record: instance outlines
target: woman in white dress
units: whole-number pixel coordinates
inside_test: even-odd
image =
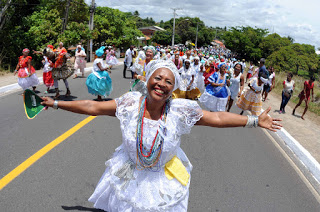
[[[181,82],[178,89],[173,92],[173,98],[183,98],[190,99],[194,100],[199,98],[201,96],[201,92],[200,91],[197,87],[196,73],[192,66],[191,67],[191,62],[189,59],[185,59],[184,65],[183,67],[179,69],[180,76],[181,78]]]
[[[78,44],[77,49],[75,53],[75,59],[76,57],[75,61],[74,68],[77,73],[74,76],[74,78],[77,78],[77,74],[82,74],[82,77],[84,77],[84,70],[86,67],[86,62],[85,57],[86,59],[86,54],[82,49],[81,45],[79,45]],[[79,70],[79,71],[76,70],[80,69]]]
[[[146,49],[145,55],[145,59],[137,58],[131,69],[133,73],[133,78],[136,80],[132,81],[132,85],[130,91],[138,91],[144,95],[148,94],[147,93],[146,83],[146,79],[145,77],[148,70],[148,66],[149,62],[153,60],[155,55],[157,54],[156,49],[152,46],[147,46],[143,49]]]
[[[199,63],[200,59],[197,55],[195,58],[194,56],[194,61],[192,65],[192,66],[196,73],[196,79],[197,87],[200,91],[202,93],[204,92],[205,86],[204,81],[205,77],[203,76],[204,70],[204,68],[202,64]]]
[[[242,115],[245,110],[249,110],[250,111],[252,115],[258,116],[261,114],[262,108],[262,96],[261,94],[263,89],[264,83],[268,81],[268,80],[261,71],[260,73],[259,71],[258,78],[254,77],[249,81],[248,88],[244,90],[241,95],[238,99],[236,103],[236,105],[242,110],[239,115]]]
[[[202,110],[195,101],[183,99],[169,99],[172,93],[179,85],[179,76],[178,71],[172,61],[151,61],[150,70],[146,76],[148,92],[147,98],[143,96],[138,92],[129,92],[114,100],[100,102],[84,100],[76,101],[54,101],[50,98],[44,96],[42,104],[50,107],[59,108],[81,114],[116,116],[120,121],[120,126],[122,133],[122,143],[117,149],[111,159],[106,162],[106,169],[89,201],[93,202],[95,207],[110,212],[121,212],[125,211],[140,212],[160,211],[173,212],[187,212],[189,189],[192,165],[183,151],[180,147],[181,135],[189,133],[194,124],[215,127],[246,127],[259,126],[274,131],[281,126],[278,119],[273,119],[267,114],[270,108],[259,117],[245,116],[224,112],[214,113]]]
[[[241,74],[242,66],[240,63],[238,63],[234,66],[234,70],[232,74],[231,75],[230,83],[229,90],[230,88],[230,93],[229,100],[227,106],[227,111],[230,112],[230,110],[233,104],[234,100],[236,100],[237,97],[240,97],[244,87],[244,77],[242,73]]]

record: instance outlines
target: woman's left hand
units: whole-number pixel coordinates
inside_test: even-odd
[[[263,128],[268,129],[268,130],[276,132],[276,130],[277,130],[281,129],[282,125],[278,123],[278,121],[282,121],[281,119],[277,119],[273,118],[268,114],[271,109],[271,107],[270,107],[262,113],[260,115],[258,118],[258,125]]]

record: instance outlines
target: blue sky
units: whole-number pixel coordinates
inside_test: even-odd
[[[283,36],[290,36],[294,38],[295,42],[310,44],[317,48],[320,47],[320,11],[319,13],[320,4],[319,0],[266,0],[262,1],[258,0],[194,0],[141,0],[137,1],[125,0],[96,0],[97,6],[105,6],[117,9],[126,12],[132,12],[137,10],[142,18],[151,17],[156,21],[162,20],[166,21],[173,17],[173,12],[170,8],[181,8],[182,10],[177,11],[178,17],[188,16],[193,17],[199,17],[208,26],[230,27],[235,26],[249,26],[267,29],[271,32],[275,32]],[[92,1],[85,0],[88,3]]]

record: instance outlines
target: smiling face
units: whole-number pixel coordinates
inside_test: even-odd
[[[148,49],[145,54],[146,54],[146,59],[148,60],[152,60],[154,56],[153,53],[154,52],[150,49]]]
[[[222,65],[220,68],[220,73],[223,75],[225,73],[226,69],[226,65]]]
[[[188,69],[189,69],[190,65],[190,62],[189,61],[185,61],[185,68]]]
[[[240,73],[241,69],[241,65],[239,64],[237,64],[234,68],[235,73],[238,75]]]
[[[163,102],[168,99],[171,95],[172,94],[175,83],[175,79],[174,75],[169,69],[165,68],[159,68],[153,73],[147,83],[147,87],[149,96],[151,99],[156,101]]]

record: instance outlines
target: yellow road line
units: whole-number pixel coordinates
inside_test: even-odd
[[[85,119],[60,136],[48,144],[37,152],[22,163],[9,173],[0,180],[0,190],[1,190],[14,179],[18,176],[48,152],[58,145],[77,131],[95,118],[97,117],[95,116],[90,116]]]

